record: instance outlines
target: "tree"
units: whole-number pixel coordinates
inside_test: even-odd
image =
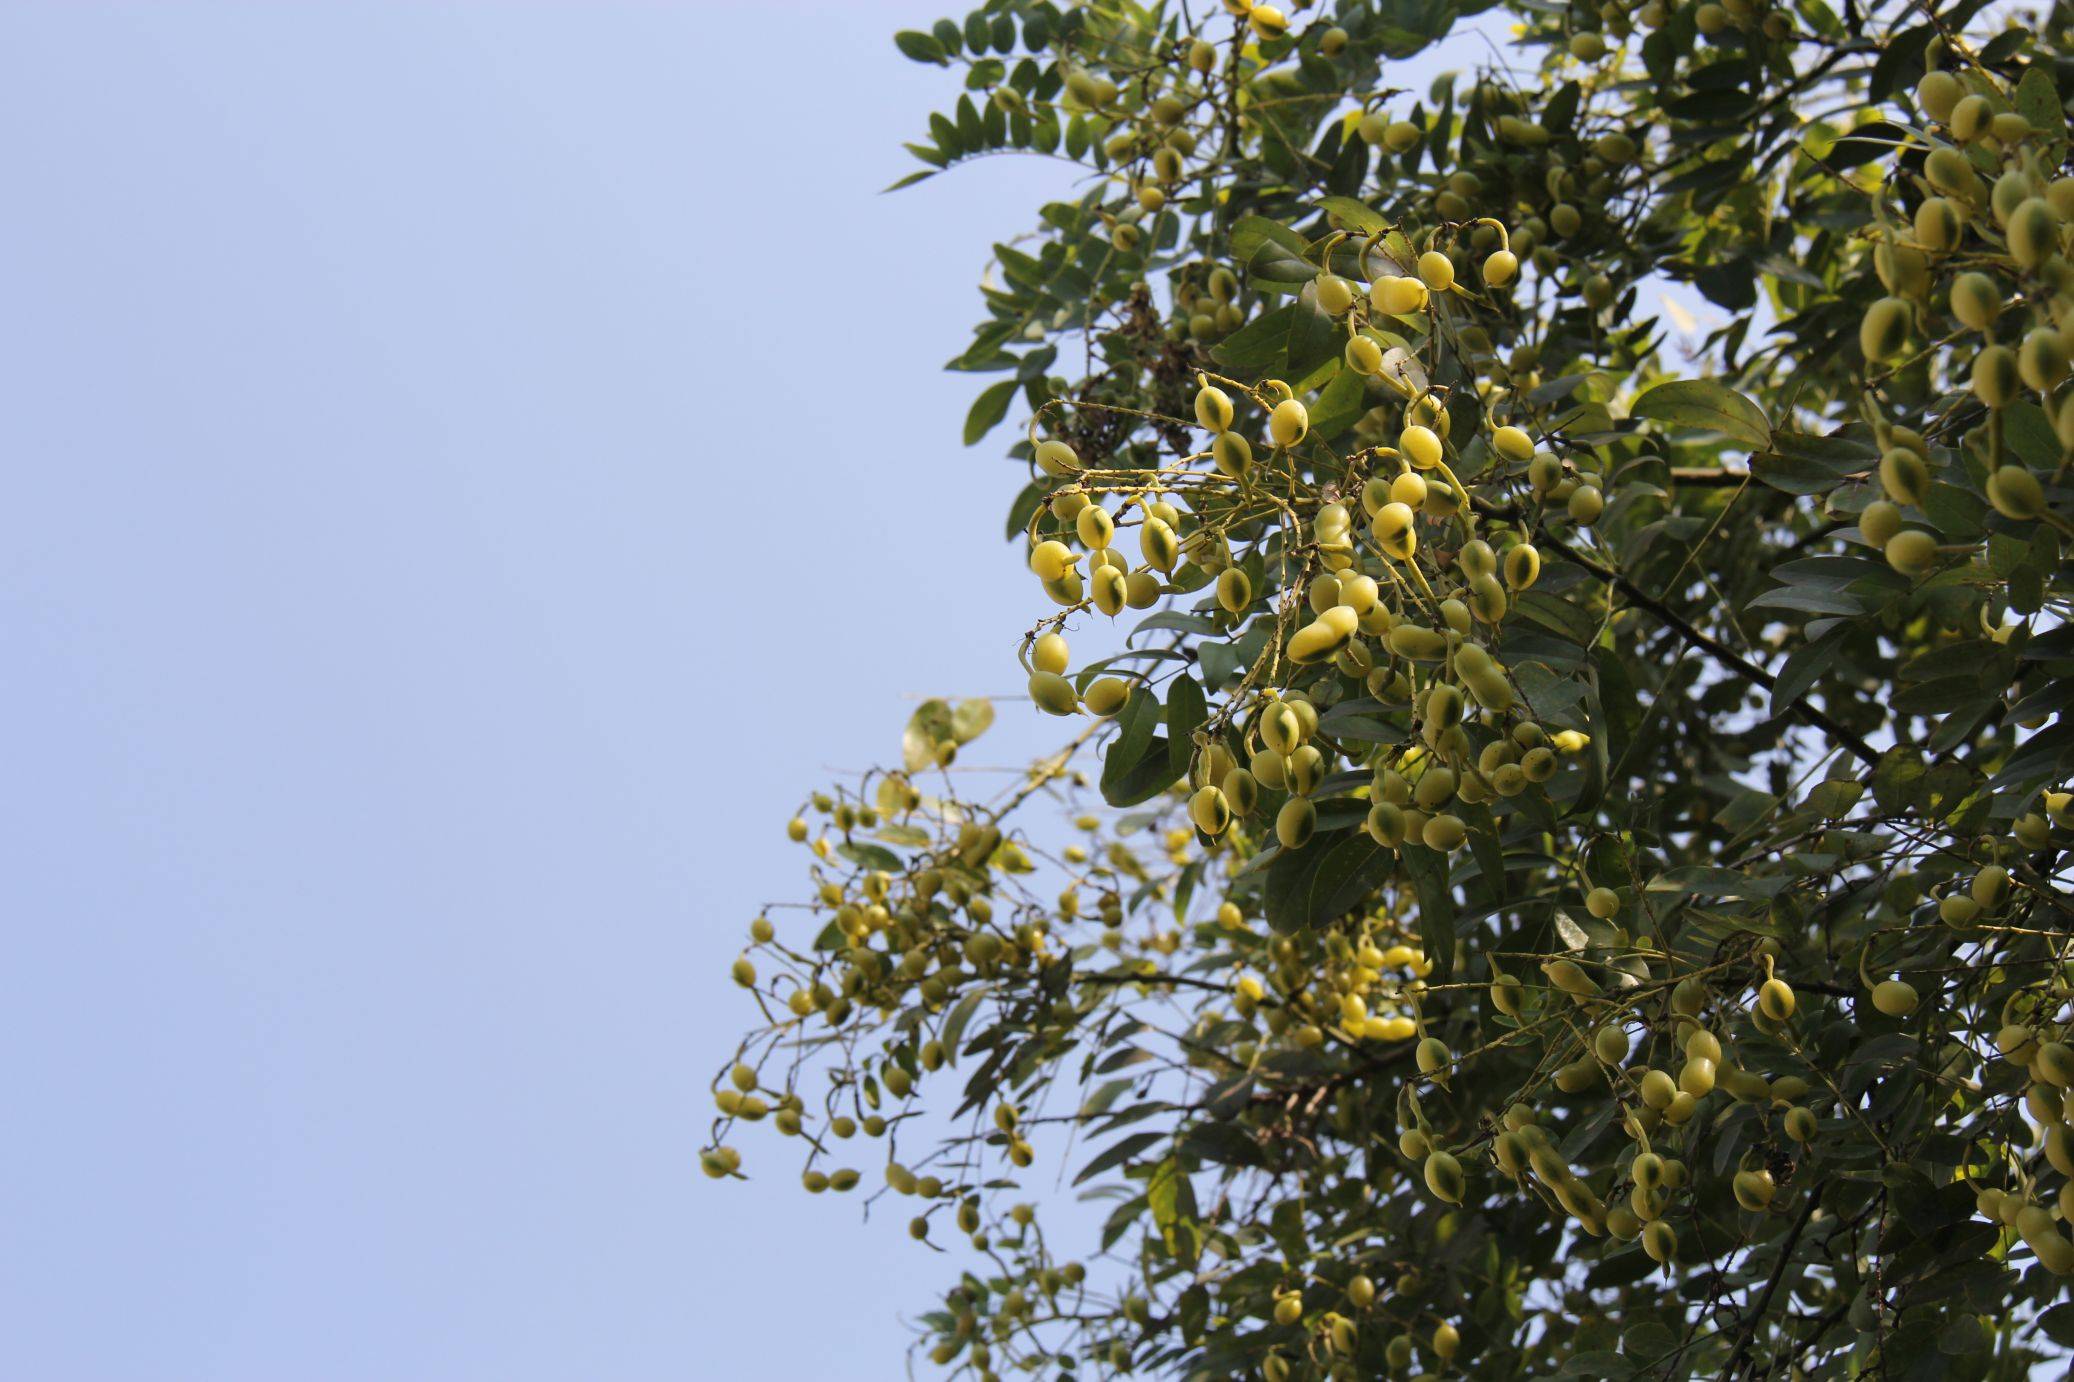
[[[914,1234],[980,1249],[923,1324],[931,1358],[969,1376],[1841,1376],[2015,1377],[2074,1342],[2070,1008],[2074,537],[2069,18],[2065,5],[2018,26],[1966,2],[1514,4],[1512,51],[1414,94],[1391,87],[1392,68],[1482,6],[1417,0],[1296,5],[997,0],[895,41],[916,62],[963,69],[966,93],[930,122],[910,183],[997,150],[1073,161],[1085,194],[1042,207],[1030,237],[995,247],[983,322],[951,368],[998,376],[971,407],[968,444],[1027,408],[1007,533],[1035,580],[1021,652],[1032,702],[1076,731],[1002,798],[968,801],[939,770],[993,719],[986,702],[927,702],[907,725],[903,763],[814,796],[789,829],[811,851],[816,897],[797,927],[759,918],[735,972],[765,1015],[722,1076],[708,1173],[740,1175],[734,1123],[768,1117],[794,1139],[807,1188],[915,1197]],[[1113,1210],[1097,1243],[1056,1243],[1037,1226],[1021,1171],[1066,1149]],[[1673,283],[1733,316],[1684,360],[1644,303]]]

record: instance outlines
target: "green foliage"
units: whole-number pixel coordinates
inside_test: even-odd
[[[994,718],[986,701],[927,701],[907,725],[900,767],[815,795],[788,828],[813,855],[812,920],[793,933],[759,917],[734,973],[764,1015],[720,1077],[709,1174],[742,1175],[732,1124],[766,1119],[798,1141],[809,1192],[872,1186],[919,1203],[914,1234],[973,1245],[918,1346],[963,1375],[1719,1377],[1769,1375],[2014,1378],[2074,1346],[2070,997],[2074,538],[2069,12],[2010,27],[1974,3],[1517,4],[1507,62],[1401,91],[1391,72],[1482,7],[1431,0],[1344,0],[1314,8],[994,0],[894,40],[909,59],[963,73],[965,89],[910,147],[926,175],[997,149],[1074,161],[1087,186],[994,256],[980,326],[949,368],[993,376],[963,423],[968,445],[1028,411],[1006,531],[1047,603],[1022,645],[1032,704],[1075,725],[1059,752],[986,801],[942,771]],[[1096,1242],[1048,1237],[1028,1201],[1060,1155],[1108,1215]],[[1728,314],[1697,352],[1674,349],[1648,306],[1671,284]],[[1076,665],[1065,636],[1106,650]]]

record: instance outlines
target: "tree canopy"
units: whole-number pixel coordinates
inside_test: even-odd
[[[984,699],[928,701],[907,723],[900,762],[813,794],[788,829],[809,853],[811,898],[758,916],[734,972],[761,1014],[718,1077],[709,1175],[796,1165],[806,1188],[904,1202],[914,1236],[955,1246],[917,1348],[959,1376],[2019,1377],[2074,1344],[2070,1000],[2074,538],[2069,9],[2011,18],[1977,0],[1590,3],[1358,0],[1310,4],[997,1],[894,38],[909,59],[962,74],[964,92],[911,145],[917,182],[997,152],[1070,161],[1085,177],[990,258],[979,326],[949,367],[987,378],[963,424],[967,445],[1006,435],[1019,478],[976,467],[973,502],[1006,503],[1010,557],[1030,569],[1029,608],[998,631],[1063,744],[992,798],[945,770],[997,713]],[[1504,40],[1418,91],[1392,84],[1401,64],[1467,23]],[[1107,1221],[1084,1243],[1042,1224],[1057,1158]],[[1729,323],[1684,350],[1661,317],[1666,290],[1719,307]],[[744,1152],[744,1120],[785,1135]]]

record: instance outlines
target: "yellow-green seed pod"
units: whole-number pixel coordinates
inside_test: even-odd
[[[1897,446],[1888,449],[1881,458],[1879,472],[1882,488],[1889,497],[1898,504],[1919,505],[1931,482],[1928,467],[1923,457],[1909,448]]]
[[[1143,570],[1130,572],[1126,579],[1126,602],[1132,609],[1146,609],[1157,603],[1161,593],[1161,582],[1153,573]]]
[[[1887,543],[1901,530],[1903,520],[1899,508],[1891,501],[1877,500],[1867,506],[1860,516],[1859,529],[1861,536],[1868,545],[1883,551]]]
[[[1089,582],[1089,595],[1098,610],[1105,615],[1114,618],[1126,606],[1128,595],[1128,581],[1124,572],[1114,566],[1106,565],[1092,571]]]
[[[1323,273],[1314,280],[1316,305],[1330,316],[1341,316],[1350,309],[1355,299],[1355,289],[1345,279],[1335,274]]]
[[[1077,557],[1063,542],[1049,539],[1036,544],[1032,549],[1028,564],[1031,571],[1043,582],[1050,583],[1061,579],[1073,570]]]
[[[1899,355],[1906,344],[1911,318],[1909,305],[1903,298],[1887,297],[1875,301],[1867,310],[1861,322],[1860,342],[1861,350],[1868,361],[1877,362],[1887,361]]]
[[[2039,393],[2047,393],[2067,378],[2069,371],[2068,350],[2059,331],[2048,326],[2035,329],[2025,337],[2018,351],[2019,374],[2025,386]]]
[[[2044,510],[2044,497],[2041,484],[2033,474],[2016,462],[2008,462],[1988,476],[1985,488],[1988,499],[1995,509],[2006,517],[2021,520],[2036,519]]]
[[[1414,788],[1413,801],[1422,809],[1431,811],[1445,805],[1454,798],[1456,789],[1456,777],[1452,770],[1436,765],[1423,774]]]
[[[1078,698],[1070,682],[1056,673],[1039,671],[1032,674],[1028,683],[1029,695],[1039,708],[1050,714],[1061,716],[1074,714],[1078,708]]]
[[[1669,1074],[1661,1070],[1651,1069],[1645,1072],[1638,1084],[1640,1096],[1646,1106],[1659,1111],[1668,1107],[1677,1096],[1678,1090],[1675,1082]]]
[[[1037,671],[1055,674],[1063,674],[1069,664],[1069,645],[1062,635],[1055,633],[1046,633],[1038,637],[1034,642],[1032,650],[1032,663]]]
[[[1260,714],[1257,727],[1263,742],[1277,754],[1288,755],[1304,741],[1305,735],[1302,719],[1290,701],[1277,700],[1269,703]]]
[[[1399,656],[1419,661],[1436,661],[1445,656],[1449,644],[1446,636],[1426,627],[1414,624],[1399,624],[1390,631],[1386,640],[1391,651]]]
[[[1557,959],[1543,962],[1539,968],[1551,984],[1581,1002],[1599,996],[1599,986],[1575,962],[1565,959]]]
[[[1443,458],[1443,449],[1439,435],[1430,428],[1422,425],[1407,426],[1399,436],[1398,448],[1414,466],[1422,470],[1430,470],[1439,464]]]
[[[1326,767],[1323,756],[1318,748],[1305,743],[1285,758],[1285,772],[1288,790],[1306,796],[1316,789],[1323,777]]]
[[[1307,796],[1295,796],[1285,803],[1277,815],[1275,825],[1277,838],[1285,849],[1294,850],[1302,849],[1309,841],[1314,831],[1316,822],[1316,808]]]
[[[1964,232],[1964,222],[1955,203],[1941,196],[1926,197],[1913,217],[1913,229],[1917,242],[1927,251],[1938,254],[1947,253],[1956,248]]]
[[[1112,517],[1099,504],[1090,504],[1080,510],[1075,521],[1076,534],[1084,546],[1091,550],[1109,548],[1114,535],[1115,527]]]
[[[1141,525],[1140,542],[1141,553],[1148,565],[1164,573],[1170,573],[1179,560],[1179,542],[1174,530],[1164,519],[1148,516]]]
[[[1425,822],[1421,832],[1422,842],[1429,848],[1442,852],[1452,852],[1463,845],[1467,838],[1467,825],[1454,815],[1445,813],[1433,816]]]
[[[1250,443],[1241,433],[1226,431],[1218,434],[1212,444],[1211,451],[1213,460],[1220,472],[1233,479],[1244,479],[1250,471],[1253,458]]]
[[[1981,906],[1969,896],[1955,893],[1942,899],[1939,904],[1940,919],[1946,924],[1957,927],[1969,925],[1979,918]]]
[[[1199,389],[1194,401],[1194,408],[1200,427],[1213,433],[1223,433],[1229,429],[1234,418],[1234,406],[1230,396],[1221,389],[1206,382]]]
[[[1446,1072],[1453,1062],[1453,1056],[1446,1044],[1437,1038],[1429,1036],[1419,1040],[1415,1049],[1415,1063],[1422,1074],[1439,1077],[1436,1082],[1446,1087]]]
[[[1952,109],[1946,121],[1954,138],[1962,144],[1974,142],[1987,134],[1993,115],[1993,108],[1983,95],[1973,94],[1962,97]]]
[[[1513,1017],[1519,1016],[1524,1000],[1524,987],[1515,976],[1500,973],[1490,986],[1489,991],[1493,1005],[1500,1012]]]
[[[1480,573],[1472,578],[1470,586],[1470,605],[1477,618],[1486,623],[1494,625],[1501,623],[1508,611],[1509,603],[1504,585],[1492,574]]]
[[[1907,575],[1924,575],[1935,566],[1937,557],[1935,540],[1930,534],[1921,530],[1907,530],[1896,534],[1884,545],[1884,556],[1894,569]]]
[[[2070,1130],[2064,1123],[2050,1122],[2045,1126],[2044,1147],[2048,1162],[2064,1176],[2074,1177],[2074,1130]]]
[[[1310,665],[1327,660],[1347,644],[1351,630],[1345,630],[1321,617],[1299,629],[1290,639],[1286,649],[1291,660],[1299,665]]]
[[[2011,255],[2019,266],[2027,270],[2036,269],[2059,249],[2059,216],[2043,198],[2031,197],[2018,204],[2007,220],[2007,242]]]
[[[1247,769],[1233,766],[1222,775],[1220,785],[1234,814],[1241,816],[1250,815],[1258,803],[1260,789],[1256,778]]]
[[[1817,1132],[1816,1118],[1812,1111],[1802,1106],[1795,1106],[1786,1112],[1783,1122],[1784,1130],[1789,1138],[1803,1145],[1811,1143]]]
[[[1465,1178],[1459,1161],[1449,1152],[1437,1150],[1427,1157],[1424,1167],[1424,1179],[1429,1190],[1438,1198],[1449,1203],[1461,1204],[1465,1188]]]
[[[1190,816],[1197,829],[1207,836],[1215,837],[1223,834],[1229,827],[1231,820],[1230,806],[1221,789],[1215,786],[1206,786],[1194,793],[1190,800]]]
[[[1089,712],[1098,718],[1107,718],[1116,714],[1127,704],[1131,694],[1131,685],[1122,679],[1113,677],[1102,677],[1090,684],[1083,698],[1084,703]]]
[[[1767,1017],[1776,1022],[1783,1022],[1795,1012],[1796,1000],[1793,991],[1784,981],[1774,977],[1766,980],[1758,992],[1758,1009]]]
[[[1918,106],[1933,120],[1943,124],[1948,120],[1957,104],[1966,94],[1962,83],[1950,73],[1942,71],[1930,71],[1917,85],[1915,94]]]
[[[1482,267],[1482,275],[1486,284],[1493,288],[1499,288],[1511,282],[1518,276],[1518,257],[1509,250],[1500,249],[1487,256]]]
[[[1589,526],[1595,523],[1604,511],[1604,500],[1602,492],[1595,486],[1582,484],[1570,494],[1567,504],[1567,513],[1571,520],[1580,526]]]
[[[1874,1007],[1880,1012],[1891,1017],[1904,1017],[1912,1013],[1918,1005],[1918,996],[1914,987],[1903,981],[1891,979],[1877,984],[1873,989],[1871,997]]]
[[[1502,426],[1494,430],[1492,441],[1493,447],[1503,459],[1516,463],[1524,463],[1533,457],[1534,448],[1531,436],[1524,429],[1514,426]]]
[[[1430,292],[1444,292],[1453,286],[1455,276],[1453,264],[1447,255],[1435,250],[1428,250],[1420,255],[1416,265],[1420,280]]]
[[[1373,376],[1381,372],[1383,361],[1383,349],[1371,336],[1357,335],[1350,338],[1344,352],[1345,365],[1356,373],[1365,376]]]
[[[1925,157],[1924,174],[1937,192],[1976,207],[1982,201],[1984,189],[1972,165],[1965,155],[1956,149],[1938,146]]]
[[[1220,606],[1232,614],[1242,613],[1251,605],[1253,596],[1250,579],[1244,570],[1231,566],[1219,574],[1216,585],[1216,597]]]
[[[1047,474],[1056,478],[1067,478],[1079,472],[1081,465],[1076,453],[1071,445],[1061,440],[1050,439],[1037,444],[1034,450],[1034,459],[1039,468]]]
[[[2034,1205],[2026,1205],[2017,1213],[2014,1225],[2019,1235],[2050,1273],[2063,1276],[2074,1271],[2074,1246],[2059,1230],[2048,1211]]]
[[[1986,406],[1997,409],[2005,407],[2016,399],[2021,387],[2021,376],[2015,351],[1998,344],[1985,347],[1975,357],[1971,377],[1972,392]]]
[[[1509,549],[1505,554],[1503,564],[1505,584],[1514,591],[1523,591],[1532,587],[1538,579],[1540,572],[1540,559],[1538,551],[1531,543],[1521,543]]]
[[[1308,432],[1309,422],[1307,409],[1300,401],[1290,398],[1278,403],[1270,414],[1269,423],[1270,436],[1278,447],[1290,447],[1300,443]]]
[[[2003,309],[2003,299],[1993,280],[1984,272],[1967,272],[1954,278],[1949,293],[1949,304],[1952,315],[1964,325],[1975,331],[1984,331],[1990,328]]]
[[[1363,826],[1371,838],[1386,848],[1395,848],[1407,839],[1408,827],[1404,811],[1399,805],[1387,802],[1376,802],[1371,807]]]
[[[1737,1201],[1744,1209],[1754,1212],[1761,1212],[1769,1206],[1776,1193],[1775,1181],[1767,1170],[1745,1170],[1737,1173],[1732,1179],[1732,1190]]]

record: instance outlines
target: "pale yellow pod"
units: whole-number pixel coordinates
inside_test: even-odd
[[[1131,687],[1129,683],[1117,677],[1102,677],[1090,684],[1083,698],[1084,704],[1091,714],[1101,718],[1107,718],[1116,714],[1127,704],[1131,694]]]
[[[1339,603],[1354,611],[1357,616],[1364,616],[1377,607],[1380,597],[1379,587],[1373,578],[1357,572],[1349,572],[1338,575]]]
[[[1030,570],[1043,582],[1051,582],[1059,580],[1072,570],[1077,557],[1064,543],[1056,540],[1046,540],[1039,543],[1032,549],[1029,561]]]
[[[1093,571],[1090,578],[1090,596],[1097,609],[1105,615],[1114,618],[1127,604],[1128,582],[1125,573],[1114,566],[1104,566]]]
[[[1071,445],[1061,440],[1051,439],[1037,444],[1034,450],[1034,459],[1041,470],[1056,478],[1065,478],[1077,473],[1081,468],[1080,461]]]
[[[1309,425],[1308,411],[1301,402],[1292,398],[1278,403],[1269,416],[1269,432],[1277,446],[1289,447],[1300,443],[1307,434]]]
[[[1078,698],[1070,682],[1056,673],[1038,671],[1031,675],[1028,685],[1029,694],[1039,708],[1050,714],[1061,716],[1074,714],[1078,708]]]
[[[1173,527],[1163,518],[1148,515],[1141,527],[1140,542],[1141,553],[1148,564],[1163,573],[1170,573],[1179,560],[1179,543]]]
[[[1060,634],[1054,632],[1041,635],[1035,640],[1032,651],[1032,664],[1039,671],[1054,674],[1063,674],[1068,667],[1070,650],[1067,640]]]
[[[1233,566],[1220,573],[1216,585],[1216,596],[1220,607],[1233,614],[1240,614],[1251,605],[1253,596],[1250,579],[1242,569]]]
[[[1404,428],[1398,442],[1399,450],[1420,470],[1430,470],[1439,464],[1443,458],[1443,449],[1439,435],[1428,426],[1415,425]]]

